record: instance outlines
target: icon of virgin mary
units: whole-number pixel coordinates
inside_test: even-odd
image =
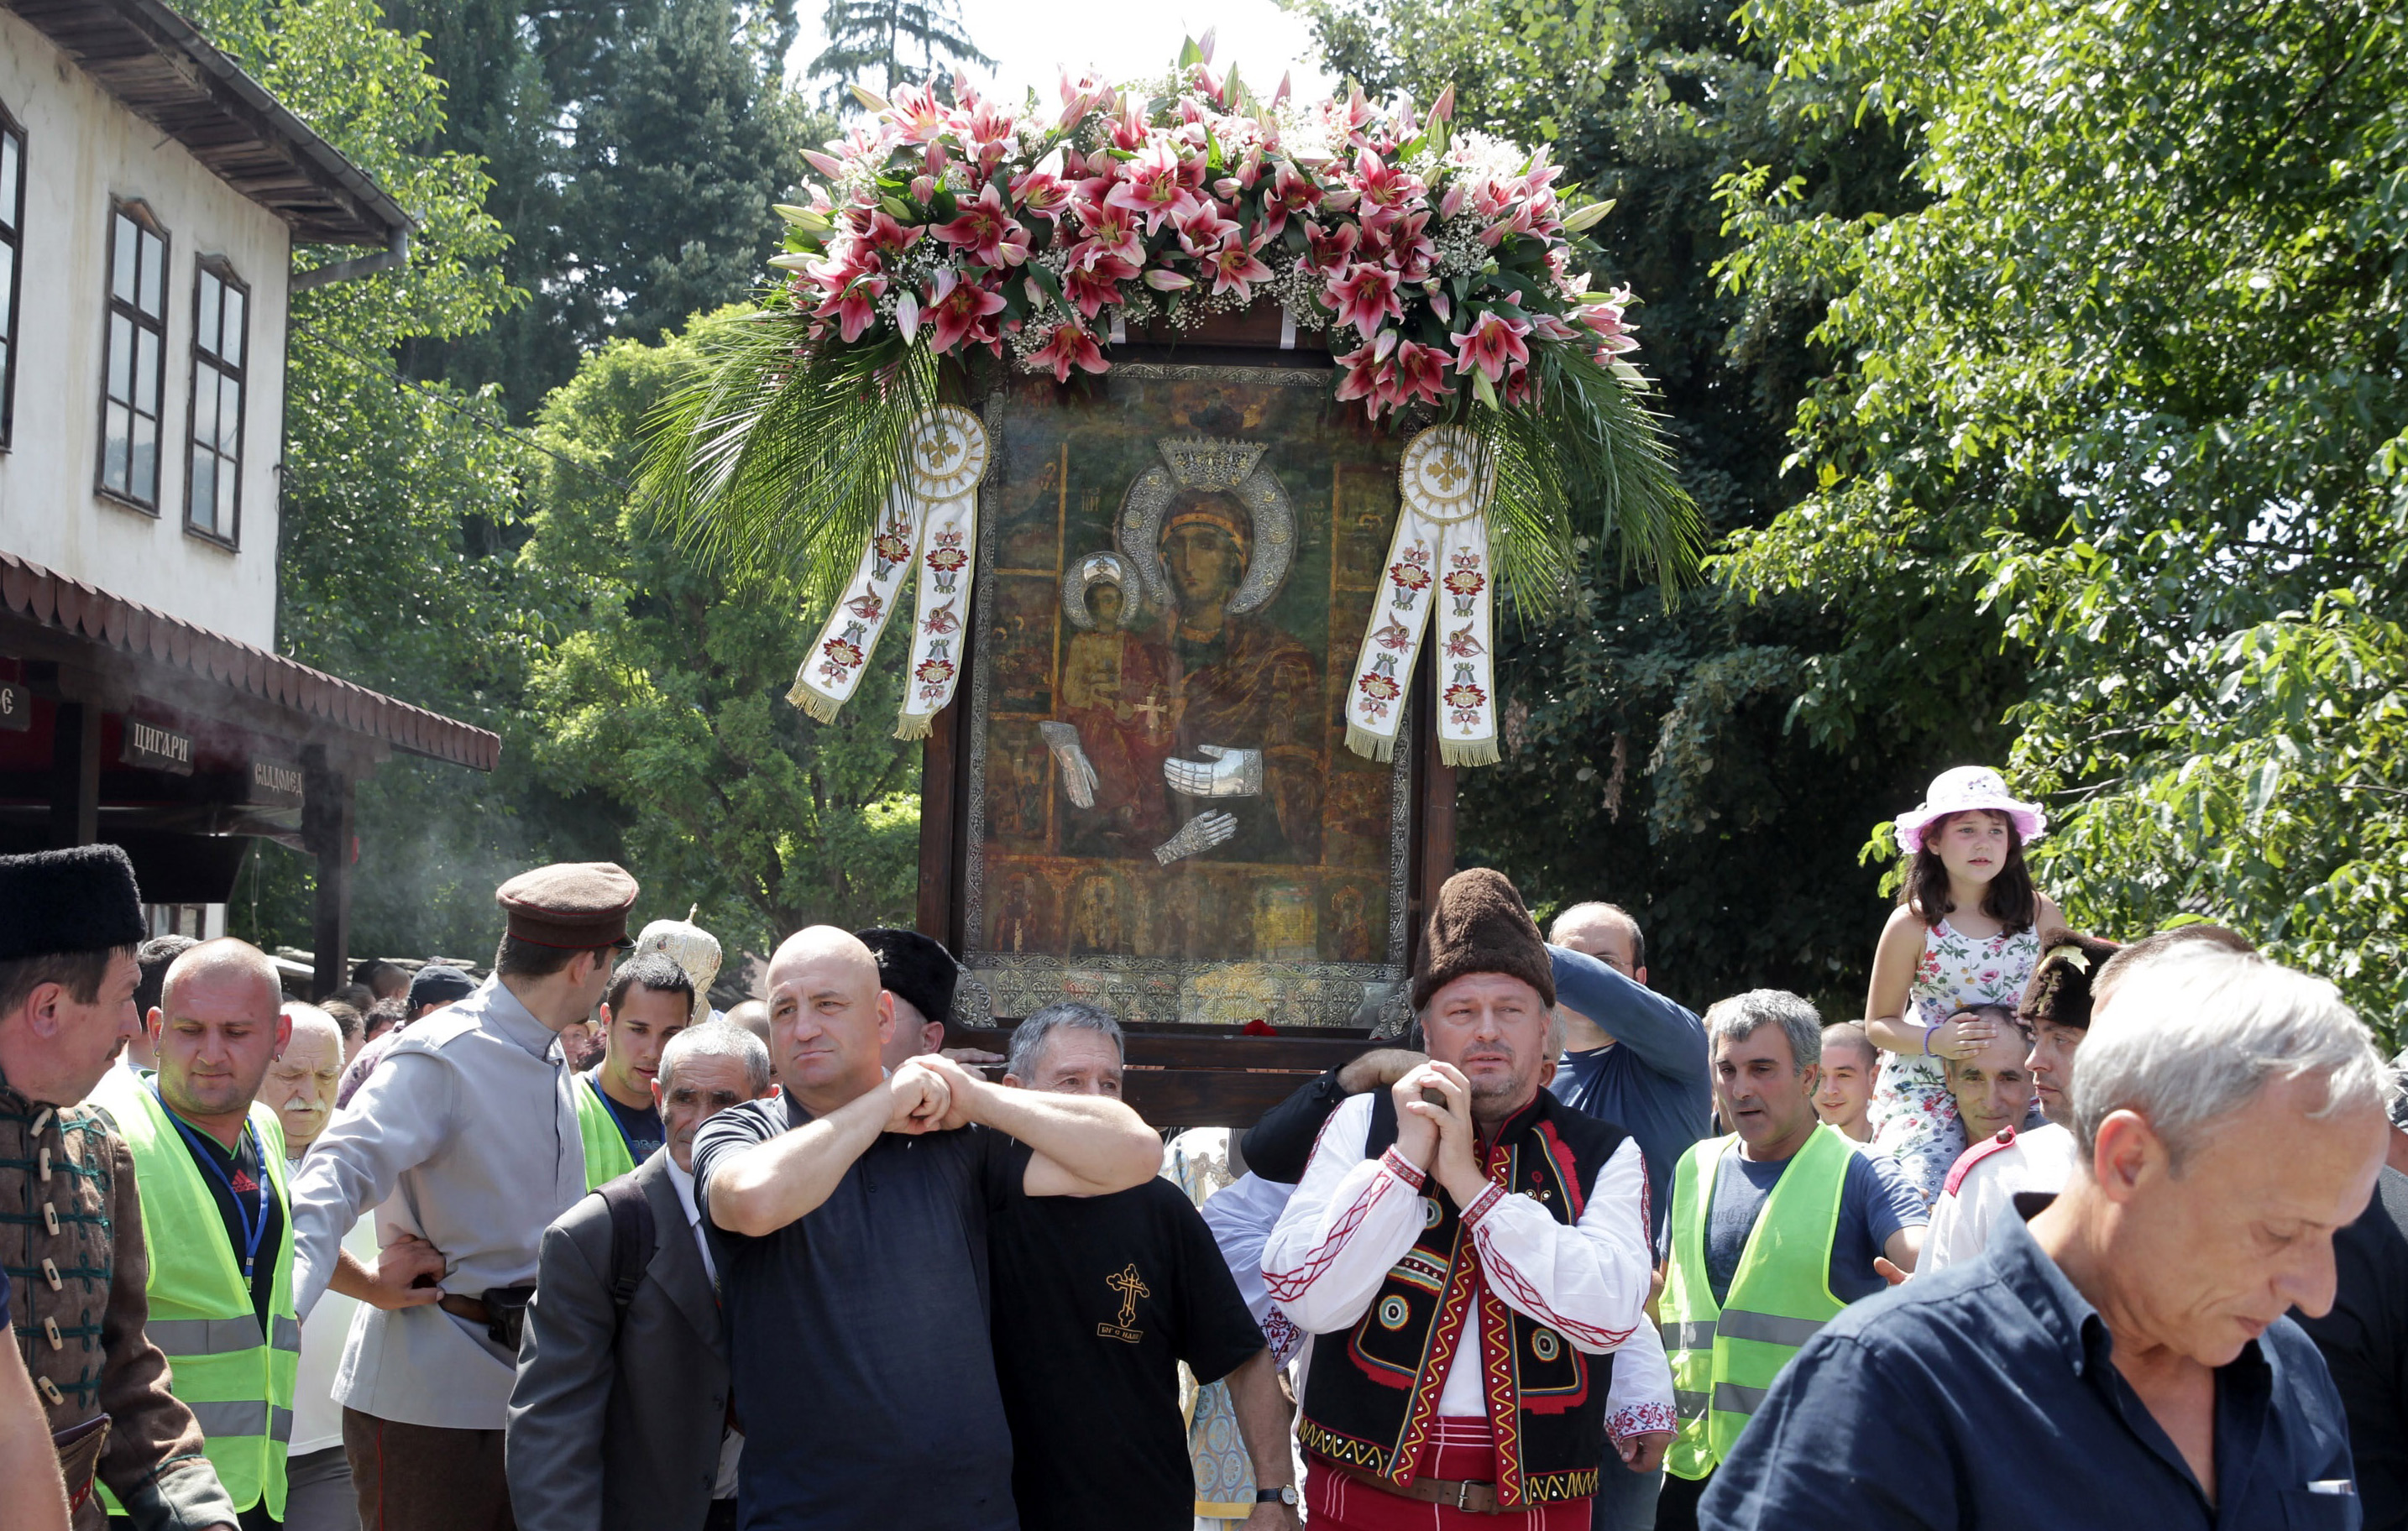
[[[1153,821],[1155,803],[1171,833],[1152,852],[1162,865],[1209,853],[1216,860],[1296,863],[1320,859],[1320,788],[1318,738],[1324,721],[1317,669],[1309,650],[1263,614],[1285,576],[1294,552],[1294,513],[1259,444],[1190,436],[1158,442],[1165,462],[1145,471],[1129,486],[1115,530],[1121,557],[1138,575],[1143,604],[1159,614],[1159,637],[1146,648],[1161,656],[1172,686],[1167,749],[1159,758],[1159,783],[1146,782],[1147,807],[1131,815]],[[1104,742],[1082,719],[1043,724],[1076,808],[1089,808],[1104,774],[1086,753]]]

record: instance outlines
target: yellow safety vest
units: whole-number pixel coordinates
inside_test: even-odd
[[[135,1166],[149,1266],[147,1336],[166,1356],[171,1392],[192,1410],[205,1438],[205,1452],[237,1512],[265,1503],[269,1514],[281,1522],[286,1506],[286,1463],[301,1339],[293,1289],[294,1231],[283,1134],[274,1111],[254,1102],[249,1114],[264,1172],[282,1211],[274,1258],[268,1332],[265,1336],[213,1195],[173,1122],[148,1082],[114,1070],[94,1098],[115,1120]],[[122,1507],[103,1490],[108,1512],[122,1515]]]
[[[1747,1240],[1724,1305],[1713,1298],[1705,1261],[1708,1204],[1724,1155],[1737,1149],[1736,1136],[1698,1142],[1685,1152],[1676,1167],[1671,1215],[1671,1252],[1661,1312],[1681,1427],[1667,1458],[1667,1470],[1688,1481],[1703,1479],[1726,1457],[1773,1381],[1800,1346],[1846,1306],[1829,1290],[1828,1272],[1846,1171],[1854,1154],[1845,1137],[1819,1123],[1773,1187]]]
[[[585,1180],[589,1193],[620,1176],[633,1172],[636,1166],[624,1137],[608,1105],[601,1098],[600,1086],[592,1073],[572,1079],[571,1086],[576,1104],[584,1156]]]

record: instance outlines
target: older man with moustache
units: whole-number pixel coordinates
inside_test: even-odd
[[[294,1381],[292,1435],[287,1444],[285,1527],[290,1531],[358,1531],[355,1491],[342,1440],[340,1408],[332,1398],[337,1371],[356,1301],[332,1293],[321,1300],[302,1325],[300,1354]],[[288,1182],[331,1119],[344,1061],[344,1034],[337,1018],[319,1006],[288,1001],[283,1008],[291,1034],[269,1067],[261,1100],[275,1111],[284,1134]],[[377,1255],[372,1216],[363,1215],[343,1243],[355,1259],[372,1263]]]
[[[713,1240],[733,1361],[737,1406],[748,1437],[740,1485],[747,1528],[860,1528],[866,1531],[1007,1531],[1013,1526],[1010,1439],[997,1389],[986,1318],[986,1209],[1014,1173],[1029,1195],[1101,1195],[1143,1183],[1159,1166],[1160,1139],[1121,1102],[992,1086],[942,1056],[917,1057],[888,1075],[879,1062],[895,1017],[870,950],[844,930],[814,926],[790,937],[771,959],[767,984],[783,1096],[731,1109],[706,1123],[695,1140],[695,1180]],[[1032,1151],[1023,1168],[1008,1147],[1015,1138]]]
[[[1528,1531],[1587,1526],[1609,1437],[1670,1427],[1671,1397],[1644,1313],[1652,1266],[1641,1151],[1622,1130],[1568,1107],[1542,1088],[1559,1045],[1550,957],[1512,883],[1491,869],[1471,869],[1447,880],[1432,915],[1413,994],[1430,1058],[1385,1090],[1350,1097],[1330,1119],[1261,1258],[1269,1295],[1315,1339],[1302,1405],[1310,1524],[1349,1531],[1491,1525],[1505,1512]]]
[[[141,976],[135,951],[146,928],[132,865],[121,848],[102,845],[0,859],[0,1205],[13,1215],[0,1225],[0,1268],[14,1270],[7,1309],[14,1340],[41,1402],[79,1531],[96,1531],[105,1522],[95,1474],[144,1529],[232,1526],[236,1515],[208,1460],[193,1411],[171,1393],[161,1350],[145,1333],[149,1257],[131,1151],[103,1110],[79,1105],[110,1071],[113,1059],[142,1024],[131,1000]]]
[[[666,1149],[572,1208],[544,1234],[541,1266],[511,1399],[506,1454],[520,1531],[731,1531],[737,1523],[735,1496],[742,1438],[730,1427],[728,1356],[714,1290],[715,1274],[694,1193],[692,1159],[695,1131],[714,1115],[766,1095],[771,1080],[767,1052],[750,1032],[719,1021],[679,1030],[663,1048],[652,1083]]]
[[[989,1223],[994,1303],[1009,1321],[996,1326],[994,1344],[1013,1450],[1013,1494],[1023,1531],[1189,1531],[1196,1519],[1196,1482],[1180,1401],[1181,1363],[1205,1386],[1226,1380],[1255,1486],[1248,1531],[1291,1531],[1297,1524],[1286,1403],[1269,1351],[1203,1219],[1180,1186],[1160,1175],[1116,1195],[1033,1198],[1006,1178]],[[1004,1085],[1074,1095],[1121,1096],[1125,1063],[1120,1026],[1097,1008],[1070,1001],[1043,1008],[1015,1027]],[[1102,1423],[1109,1422],[1114,1449],[1098,1451]]]
[[[1983,1254],[1857,1309],[1826,1325],[1772,1387],[1708,1495],[1700,1523],[1718,1531],[1813,1531],[2106,1525],[2181,1531],[2195,1527],[2358,1526],[2360,1520],[2343,1407],[2315,1347],[2285,1310],[2323,1313],[2335,1298],[2334,1236],[2364,1210],[2385,1158],[2386,1129],[2383,1074],[2367,1032],[2329,984],[2247,955],[2195,948],[2132,975],[2093,1022],[2071,1080],[2076,1171],[2054,1199],[2028,1195]]]
[[[2051,934],[2017,1007],[2016,1017],[2030,1028],[2029,1071],[2045,1123],[2038,1127],[1976,1138],[1950,1169],[1933,1207],[1928,1240],[1917,1268],[1927,1275],[1978,1254],[2012,1212],[2015,1195],[2057,1192],[2069,1181],[2079,1152],[2071,1129],[2071,1083],[2077,1049],[2118,986],[2157,963],[2200,948],[2249,954],[2256,949],[2245,937],[2223,926],[2194,923],[2122,946],[2099,937],[2061,931]]]

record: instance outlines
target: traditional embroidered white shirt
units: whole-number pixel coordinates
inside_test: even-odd
[[[1671,1379],[1658,1336],[1643,1311],[1653,1281],[1648,1195],[1642,1156],[1636,1141],[1626,1138],[1598,1174],[1577,1223],[1567,1226],[1529,1195],[1494,1188],[1463,1212],[1479,1262],[1479,1281],[1510,1308],[1554,1329],[1585,1354],[1618,1353],[1607,1404],[1607,1429],[1615,1438],[1674,1427]],[[1412,1247],[1425,1226],[1420,1174],[1394,1150],[1378,1159],[1365,1158],[1373,1097],[1366,1093],[1344,1100],[1325,1128],[1297,1187],[1263,1248],[1263,1276],[1268,1295],[1302,1330],[1318,1335],[1349,1329],[1362,1318],[1391,1267]],[[1485,1418],[1484,1345],[1477,1324],[1469,1324],[1440,1388],[1440,1416]]]
[[[2079,1152],[2071,1130],[2052,1123],[2015,1134],[2006,1142],[1988,1138],[1970,1148],[1952,1169],[1933,1208],[1915,1274],[1928,1273],[1980,1255],[2002,1220],[2014,1216],[2013,1198],[2018,1192],[2053,1193],[2061,1191],[2071,1175]]]

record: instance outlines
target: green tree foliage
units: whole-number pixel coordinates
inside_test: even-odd
[[[506,236],[481,205],[489,183],[476,158],[424,147],[441,135],[443,87],[415,42],[384,25],[373,0],[208,0],[194,16],[208,36],[394,196],[416,221],[408,262],[399,270],[295,293],[292,306],[280,514],[280,645],[303,662],[511,735],[509,702],[539,641],[542,595],[490,553],[512,519],[527,452],[491,395],[402,380],[389,358],[411,339],[475,334],[515,300],[494,265]],[[457,767],[396,757],[359,790],[355,921],[366,946],[474,952],[491,940],[493,873],[524,864],[527,807],[546,800],[506,748],[504,774],[478,780]],[[236,927],[261,939],[308,946],[310,863],[291,851],[262,843],[236,893]],[[357,250],[301,250],[302,265],[351,257]],[[553,800],[562,827],[588,821]]]
[[[861,108],[849,91],[854,83],[871,87],[889,96],[902,85],[933,84],[942,99],[951,101],[953,73],[968,66],[992,67],[995,61],[975,48],[961,19],[955,0],[829,0],[822,24],[829,44],[807,67],[810,78],[829,79],[822,97],[830,108],[848,115]]]
[[[701,922],[727,942],[765,952],[782,935],[810,923],[909,923],[916,882],[918,751],[889,737],[901,686],[899,665],[876,665],[840,721],[816,724],[783,698],[816,620],[802,611],[800,580],[785,575],[722,577],[659,530],[624,487],[641,455],[640,427],[652,408],[700,364],[696,342],[682,335],[651,347],[616,339],[598,351],[542,408],[535,438],[551,452],[536,475],[531,534],[521,565],[575,593],[568,630],[535,665],[531,687],[538,766],[559,786],[606,795],[625,817],[628,862],[665,906],[702,905]]]
[[[2408,644],[2395,620],[2408,606],[2408,393],[2401,388],[2408,222],[2408,17],[2368,0],[2290,7],[2209,0],[2103,5],[2014,0],[1971,7],[1758,0],[1749,14],[1826,120],[1912,123],[1921,207],[1886,219],[1814,207],[1784,170],[1769,167],[1733,184],[1734,280],[1753,300],[1836,293],[1816,338],[1838,362],[1800,407],[1795,446],[1813,493],[1765,529],[1740,538],[1725,573],[1738,591],[1811,602],[1847,637],[1809,662],[1799,720],[1821,740],[1892,735],[1951,705],[1930,683],[1967,670],[2020,672],[1985,710],[2014,728],[2017,780],[2049,795],[2061,823],[2037,857],[2043,880],[2078,923],[2121,937],[2187,916],[2218,918],[2338,980],[2372,1021],[2396,1028],[2408,1009],[2401,956],[2408,903]]]
[[[1611,547],[1588,544],[1570,619],[1541,624],[1508,616],[1498,636],[1507,712],[1505,761],[1461,776],[1462,859],[1504,866],[1541,906],[1602,895],[1629,907],[1647,927],[1654,980],[1697,1004],[1756,984],[1782,984],[1825,998],[1837,1011],[1857,1003],[1883,911],[1875,873],[1851,870],[1868,823],[1913,802],[1937,750],[2004,751],[2004,730],[1958,729],[1945,743],[1912,736],[1815,740],[1785,726],[1809,656],[1846,637],[1805,598],[1737,599],[1713,589],[1668,604],[1655,585],[1626,576]],[[1860,122],[1811,112],[1802,88],[1775,75],[1770,49],[1745,36],[1723,9],[1649,0],[1572,5],[1548,0],[1317,0],[1311,8],[1331,66],[1376,91],[1405,89],[1424,102],[1455,84],[1461,122],[1550,149],[1582,183],[1617,207],[1592,234],[1608,251],[1598,280],[1635,287],[1644,363],[1682,453],[1682,473],[1713,537],[1765,524],[1798,495],[1780,475],[1793,409],[1828,361],[1807,342],[1824,294],[1805,289],[1745,305],[1722,291],[1713,265],[1730,250],[1715,192],[1723,178],[1763,164],[1800,179],[1804,205],[1843,219],[1905,205],[1901,136],[1882,118]]]
[[[387,0],[394,25],[423,36],[437,76],[454,82],[454,112],[429,144],[484,157],[497,181],[493,209],[511,241],[494,265],[529,300],[480,333],[410,346],[404,363],[413,376],[448,379],[470,387],[495,382],[511,419],[523,421],[574,371],[581,355],[615,335],[647,336],[752,293],[776,239],[764,209],[791,185],[802,148],[830,136],[832,125],[782,85],[783,59],[797,32],[792,0],[748,7],[724,0]]]

